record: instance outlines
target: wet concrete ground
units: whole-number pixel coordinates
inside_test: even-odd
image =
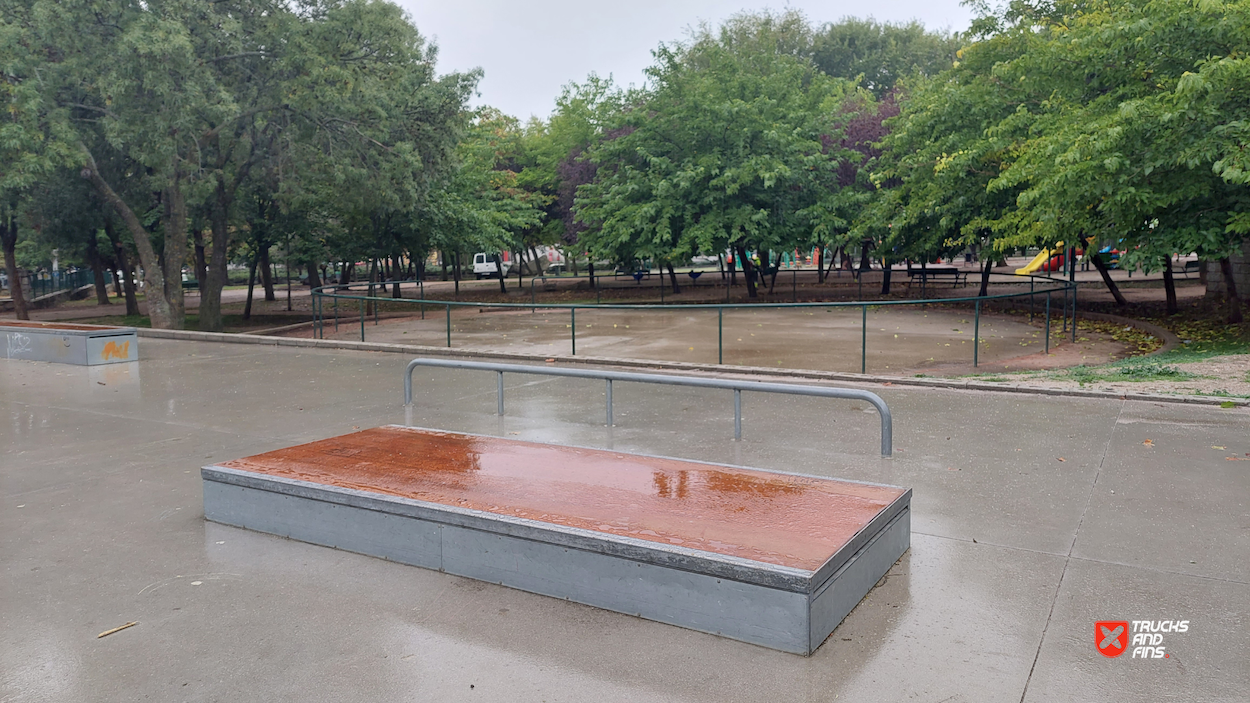
[[[715,310],[577,310],[574,318],[569,312],[452,309],[451,338],[453,348],[504,350],[522,353],[564,355],[572,351],[576,321],[576,353],[595,356],[716,364],[721,353],[725,364],[806,369],[858,373],[866,360],[866,373],[891,374],[945,370],[971,374],[976,320],[972,310],[880,306],[868,308],[866,339],[863,332],[864,315],[859,308],[726,310],[721,322]],[[1026,317],[984,312],[980,317],[978,362],[998,371],[1013,360],[1042,352],[1046,345],[1040,314],[1036,325],[1029,325]],[[367,316],[364,327],[366,341],[442,346],[448,342],[445,308],[429,308],[425,318],[382,318],[377,325]],[[343,306],[336,331],[332,306],[327,312],[326,338],[360,340],[360,313],[349,314]],[[1112,343],[1106,350],[1099,346],[1091,363],[1106,361],[1107,351],[1122,352],[1122,345]],[[1058,351],[1062,337],[1057,327],[1051,337],[1051,351]]]
[[[1210,407],[876,386],[894,412],[896,457],[877,457],[877,415],[861,403],[744,395],[744,441],[733,443],[730,393],[617,384],[615,429],[601,427],[602,389],[596,382],[518,377],[508,383],[509,417],[495,418],[492,375],[419,370],[411,417],[400,407],[403,356],[144,339],[139,364],[86,368],[0,360],[0,619],[0,700],[683,701],[1059,701],[1241,701],[1250,685],[1250,412]],[[406,419],[423,426],[803,472],[914,487],[912,548],[812,657],[802,658],[652,622],[376,559],[207,523],[202,516],[198,466]],[[1095,620],[1190,620],[1188,633],[1166,635],[1167,659],[1104,658],[1094,647]],[[140,624],[99,640],[97,634],[132,620]]]

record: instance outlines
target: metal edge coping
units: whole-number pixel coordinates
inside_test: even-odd
[[[201,476],[204,480],[434,522],[642,562],[657,566],[797,593],[809,594],[813,585],[810,571],[629,537],[540,521],[378,493],[250,472],[216,465],[201,467]]]
[[[131,335],[139,336],[135,327],[102,327],[90,330],[74,330],[55,327],[31,327],[7,325],[0,321],[0,331],[42,334],[48,334],[58,336],[105,337]]]

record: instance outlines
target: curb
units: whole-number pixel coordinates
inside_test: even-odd
[[[1182,345],[1181,340],[1171,332],[1153,323],[1128,318],[1113,314],[1093,312],[1080,312],[1079,316],[1089,319],[1120,324],[1137,328],[1154,336],[1162,341],[1163,345],[1158,349],[1142,356],[1146,357],[1161,354],[1176,349]]]
[[[532,362],[592,365],[671,370],[675,371],[799,378],[824,381],[837,381],[956,390],[991,391],[1026,394],[1104,399],[1131,400],[1202,405],[1219,405],[1228,401],[1242,407],[1250,407],[1250,400],[1200,396],[1179,396],[1143,393],[1119,393],[1093,390],[1052,388],[999,384],[973,380],[902,377],[808,370],[627,359],[610,357],[526,354],[522,353],[395,344],[265,336],[253,334],[239,334],[141,328],[136,331],[140,337],[193,341],[380,352],[442,357],[462,357]]]

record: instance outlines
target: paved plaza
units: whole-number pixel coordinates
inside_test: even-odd
[[[1250,674],[1250,409],[870,385],[894,410],[895,457],[880,458],[878,416],[863,402],[744,394],[744,440],[734,443],[730,392],[623,384],[615,388],[615,429],[602,426],[603,386],[592,381],[508,376],[508,417],[496,417],[493,374],[418,369],[414,408],[400,404],[405,355],[144,339],[139,363],[89,368],[0,359],[0,619],[0,701],[702,701],[1245,701]],[[396,423],[894,484],[914,488],[911,548],[814,655],[806,658],[446,574],[204,522],[199,466],[385,424]],[[1094,646],[1096,620],[1188,620],[1188,632],[1166,635],[1167,659],[1105,658]],[[103,638],[97,634],[134,620],[139,624]]]

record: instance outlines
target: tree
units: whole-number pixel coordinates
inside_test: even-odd
[[[0,93],[5,109],[0,121],[0,247],[3,251],[5,270],[18,319],[28,319],[27,306],[16,261],[16,248],[32,188],[51,173],[75,163],[74,138],[66,123],[64,111],[49,102],[40,87],[38,71],[42,58],[37,41],[37,14],[28,3],[3,0],[0,4]]]
[[[689,46],[662,46],[654,52],[656,64],[647,71],[654,85],[642,104],[624,113],[616,126],[627,133],[597,142],[589,156],[598,167],[598,180],[579,189],[576,209],[579,220],[599,225],[583,234],[590,250],[620,259],[638,257],[673,262],[700,252],[718,252],[734,247],[747,272],[749,296],[756,294],[746,249],[788,248],[803,240],[836,207],[827,203],[838,195],[836,165],[842,153],[829,154],[821,135],[840,134],[841,107],[853,88],[814,69],[808,61],[793,55],[790,45],[765,22],[755,42],[745,41],[741,25],[732,23],[717,36],[705,29]]]
[[[904,24],[881,23],[871,19],[844,18],[838,22],[827,24],[815,31],[811,41],[811,56],[816,66],[831,76],[862,80],[862,85],[879,98],[885,97],[904,78],[916,76],[935,76],[951,67],[960,43],[959,36],[926,30],[919,22],[914,21]]]

